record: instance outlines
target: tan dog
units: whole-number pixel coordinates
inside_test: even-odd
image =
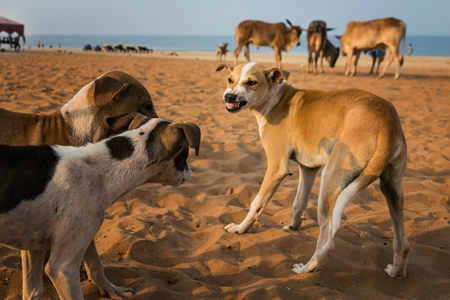
[[[144,86],[130,75],[119,71],[111,71],[102,75],[82,88],[73,98],[60,109],[49,115],[40,115],[21,113],[0,109],[0,144],[15,145],[15,146],[28,145],[51,144],[80,146],[90,142],[95,142],[105,138],[139,126],[149,118],[153,118],[157,116],[150,94]],[[93,240],[87,249],[84,257],[86,269],[91,279],[99,288],[103,295],[125,297],[130,290],[113,285],[105,276],[103,272],[103,267]],[[23,276],[23,299],[41,297],[43,291],[42,282],[42,265],[36,265],[36,251],[21,251]]]
[[[217,48],[216,50],[217,58],[218,61],[222,61],[222,56],[224,57],[224,61],[226,60],[226,56],[228,43],[220,43]]]
[[[296,263],[293,267],[293,272],[303,273],[315,270],[326,255],[334,246],[333,237],[338,229],[344,209],[356,192],[363,189],[380,177],[381,190],[387,200],[394,228],[394,263],[387,265],[385,271],[390,277],[406,278],[406,267],[409,244],[404,230],[402,177],[406,166],[406,144],[397,112],[391,103],[370,93],[355,89],[331,91],[307,90],[299,90],[286,83],[289,73],[276,68],[267,69],[256,63],[247,63],[235,67],[225,64],[218,65],[216,72],[226,68],[229,74],[223,100],[229,112],[237,112],[244,108],[249,108],[256,117],[263,146],[267,156],[268,166],[261,188],[252,203],[245,219],[239,224],[229,224],[224,228],[229,232],[245,233],[257,221],[282,180],[289,173],[288,161],[293,159],[299,166],[301,178],[293,206],[292,220],[285,230],[298,230],[301,226],[316,174],[323,166],[318,204],[318,220],[320,231],[314,255],[306,265]]]

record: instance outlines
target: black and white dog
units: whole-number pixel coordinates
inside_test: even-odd
[[[33,297],[40,298],[43,292],[42,272],[46,250],[52,249],[49,259],[45,267],[45,271],[52,281],[61,299],[83,299],[80,283],[79,268],[85,253],[103,221],[106,208],[127,192],[136,187],[147,182],[176,186],[181,184],[191,175],[187,161],[190,146],[198,156],[200,141],[200,130],[197,125],[190,123],[172,124],[161,119],[151,119],[141,127],[102,141],[81,147],[63,146],[12,146],[0,145],[0,243],[16,249],[32,251],[37,259],[31,261],[37,272],[30,283]],[[132,296],[134,290],[113,285],[103,276],[93,276],[102,282],[95,282],[103,296],[122,297]],[[103,265],[95,269],[103,271]]]

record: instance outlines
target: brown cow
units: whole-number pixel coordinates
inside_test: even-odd
[[[358,52],[375,49],[383,45],[387,46],[386,64],[379,77],[383,77],[395,57],[396,63],[396,68],[395,79],[399,79],[399,70],[403,63],[403,54],[405,45],[406,25],[403,21],[393,18],[386,18],[363,22],[350,21],[347,26],[345,33],[340,38],[340,42],[342,50],[344,56],[348,54],[345,70],[346,77],[350,74],[354,76],[356,72],[357,61],[359,57]],[[402,52],[399,51],[399,45],[403,39]],[[351,64],[352,68],[350,73]]]
[[[281,51],[287,52],[295,45],[300,46],[300,36],[303,29],[299,26],[293,26],[287,19],[286,21],[292,28],[288,28],[284,23],[269,23],[253,20],[247,20],[238,24],[235,31],[236,47],[234,51],[234,64],[237,65],[237,60],[242,47],[244,47],[244,54],[248,62],[250,59],[249,44],[253,44],[257,49],[260,46],[270,46],[275,52],[275,58],[277,67],[281,68]]]
[[[330,67],[334,68],[334,64],[339,54],[339,48],[337,48],[337,55],[333,56],[334,53],[333,48],[336,49],[327,39],[327,31],[334,29],[326,27],[326,22],[318,20],[310,22],[306,35],[308,51],[308,73],[312,73],[312,65],[314,60],[314,73],[317,74],[317,62],[319,58],[320,64],[321,73],[324,73],[323,68],[323,59],[325,56],[325,51],[328,50],[329,59]],[[327,47],[331,45],[334,48]]]

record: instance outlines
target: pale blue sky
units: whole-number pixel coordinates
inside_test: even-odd
[[[320,19],[326,21],[329,27],[336,27],[335,34],[342,34],[349,20],[361,21],[393,16],[406,22],[408,35],[450,35],[450,0],[379,0],[375,1],[353,0],[311,0],[307,1],[291,0],[181,0],[23,0],[0,0],[0,16],[25,24],[25,34],[93,34],[122,35],[126,34],[145,35],[232,35],[237,24],[246,19],[254,19],[270,22],[280,22],[288,18],[293,24],[305,27],[313,20]]]

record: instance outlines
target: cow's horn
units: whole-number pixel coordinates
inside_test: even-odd
[[[335,29],[337,28],[326,28],[326,31],[330,31]]]
[[[287,24],[291,26],[292,27],[293,27],[292,23],[287,19],[286,20]]]

